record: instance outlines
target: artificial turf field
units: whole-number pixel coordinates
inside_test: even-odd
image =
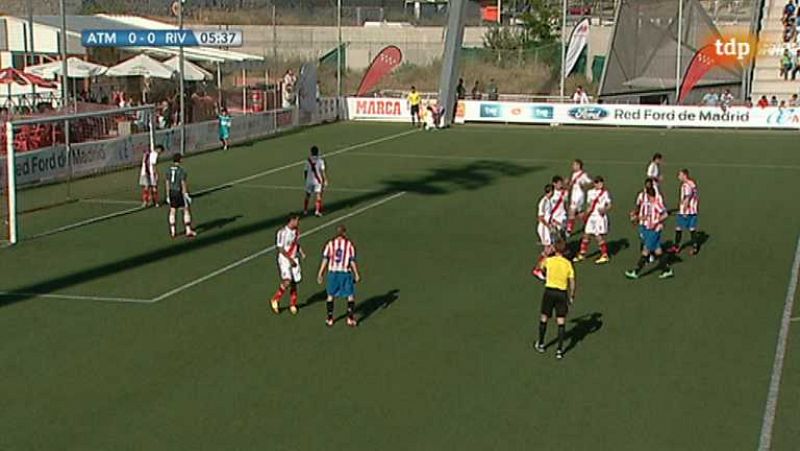
[[[752,450],[757,448],[800,224],[797,202],[800,162],[794,133],[466,126],[438,132],[414,132],[404,125],[339,123],[186,159],[198,238],[169,240],[164,209],[137,211],[49,234],[53,229],[135,207],[138,169],[74,182],[71,194],[87,200],[22,216],[22,236],[44,235],[0,251],[0,291],[9,293],[0,298],[0,440],[1,450],[368,449]],[[532,351],[542,287],[529,273],[536,255],[535,208],[543,186],[555,173],[566,175],[572,158],[584,158],[589,174],[604,176],[615,203],[609,240],[615,253],[610,264],[596,267],[588,260],[577,265],[578,295],[568,327],[570,348],[564,361]],[[676,169],[688,167],[698,182],[701,196],[700,226],[709,237],[698,257],[681,254],[672,280],[658,280],[655,273],[633,282],[622,275],[637,260],[638,240],[626,217],[653,151],[663,152],[666,201],[676,207]],[[302,162],[313,143],[326,152],[331,181],[326,216],[301,221],[306,253],[299,316],[271,314],[267,301],[278,285],[273,236],[288,214],[302,206]],[[358,248],[364,280],[357,288],[360,326],[352,331],[341,320],[330,330],[324,326],[324,295],[313,280],[322,246],[342,220]],[[794,450],[800,446],[800,323],[791,327],[771,449]],[[62,188],[50,187],[20,193],[23,204]],[[665,238],[672,239],[672,217]]]

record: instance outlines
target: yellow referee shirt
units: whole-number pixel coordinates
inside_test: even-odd
[[[421,97],[419,93],[420,92],[410,92],[407,97],[408,102],[413,106],[419,105],[421,101]]]
[[[545,287],[565,291],[568,289],[568,280],[576,278],[575,277],[573,266],[569,260],[560,255],[557,255],[546,258],[544,265],[544,269],[546,270],[546,280]]]

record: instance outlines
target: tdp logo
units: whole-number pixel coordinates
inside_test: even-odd
[[[736,38],[732,38],[727,41],[717,39],[714,43],[716,54],[720,56],[732,57],[735,56],[737,60],[742,60],[749,55],[751,50],[750,43],[736,40]]]

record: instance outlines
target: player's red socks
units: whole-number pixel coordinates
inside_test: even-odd
[[[585,255],[588,251],[589,244],[589,240],[588,237],[585,237],[581,240],[580,245],[580,251],[579,251],[581,255]]]
[[[567,233],[572,233],[575,224],[575,220],[574,218],[572,219],[568,219],[567,221],[567,225],[566,227]]]
[[[145,205],[146,204],[150,201],[150,193],[149,188],[145,187],[142,190],[142,201]]]
[[[286,290],[281,286],[280,285],[278,289],[275,293],[272,299],[278,301],[281,299],[284,294]]]
[[[292,286],[290,290],[290,305],[293,306],[297,306],[298,296],[297,288],[293,286]]]
[[[157,187],[153,187],[152,190],[152,200],[156,206],[159,202],[159,198],[158,189]]]
[[[601,255],[606,256],[608,255],[608,246],[606,242],[600,243]]]
[[[315,202],[315,207],[317,215],[318,214],[322,212],[322,201],[321,199],[317,199]]]

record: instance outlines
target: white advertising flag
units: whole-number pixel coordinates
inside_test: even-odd
[[[569,42],[566,55],[566,69],[565,74],[568,76],[574,68],[583,50],[586,46],[588,41],[590,26],[589,18],[584,18],[577,24],[572,31]]]

